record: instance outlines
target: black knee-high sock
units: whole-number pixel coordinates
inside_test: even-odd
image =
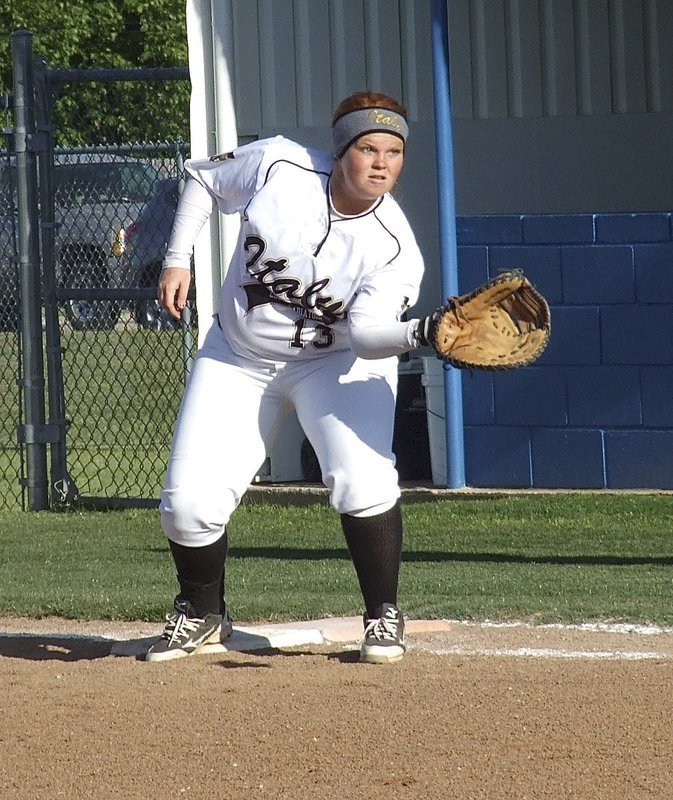
[[[348,547],[358,578],[367,614],[373,618],[377,609],[383,603],[397,604],[398,583],[402,549],[403,529],[400,505],[398,501],[390,510],[378,515],[367,517],[356,517],[345,514],[341,515],[342,526]]]
[[[213,543],[204,547],[187,547],[169,540],[169,544],[176,568],[178,581],[180,586],[180,596],[191,603],[198,617],[210,614],[223,614],[225,609],[224,594],[224,583],[225,565],[228,547],[228,539],[226,528],[223,535]]]

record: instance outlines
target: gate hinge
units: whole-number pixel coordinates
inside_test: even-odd
[[[5,129],[3,132],[7,140],[7,148],[11,154],[22,153],[41,153],[48,150],[50,142],[50,134],[46,131],[39,131],[27,134],[22,132],[18,132],[14,129]]]
[[[49,134],[45,131],[38,131],[26,135],[26,150],[35,153],[44,152],[48,149],[49,143]]]
[[[62,440],[63,430],[63,425],[50,423],[39,425],[25,424],[17,426],[17,444],[38,444],[55,443]]]

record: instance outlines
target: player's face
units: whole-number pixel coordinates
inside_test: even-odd
[[[358,214],[370,207],[374,201],[393,188],[402,169],[404,157],[404,143],[397,135],[380,132],[363,135],[354,142],[337,162],[332,177],[332,199],[337,211],[346,214]]]

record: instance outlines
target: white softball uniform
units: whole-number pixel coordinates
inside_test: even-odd
[[[329,181],[335,159],[277,136],[239,148],[229,155],[185,163],[190,176],[182,196],[164,266],[188,268],[194,239],[213,209],[242,216],[238,241],[223,282],[218,311],[195,362],[180,409],[161,502],[162,524],[169,539],[188,546],[205,546],[217,540],[272,445],[286,413],[294,407],[303,430],[315,450],[332,505],[338,512],[364,516],[379,514],[393,506],[400,495],[392,450],[398,355],[413,349],[416,321],[400,322],[401,314],[417,300],[424,262],[405,216],[393,198],[384,194],[365,213],[351,217],[337,214],[330,203]]]

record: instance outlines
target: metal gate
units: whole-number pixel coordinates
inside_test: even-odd
[[[3,311],[0,335],[0,369],[7,378],[0,408],[0,507],[21,507],[35,510],[76,504],[99,507],[156,505],[177,410],[196,345],[195,303],[192,295],[181,324],[176,324],[159,309],[155,299],[158,274],[184,176],[182,166],[189,147],[184,142],[109,143],[57,149],[54,144],[58,118],[54,111],[57,99],[87,83],[124,86],[150,81],[155,86],[188,79],[187,69],[89,70],[52,70],[32,53],[32,34],[22,30],[11,37],[14,75],[13,124],[6,132],[8,148],[2,163],[3,220],[0,230],[0,299]]]

